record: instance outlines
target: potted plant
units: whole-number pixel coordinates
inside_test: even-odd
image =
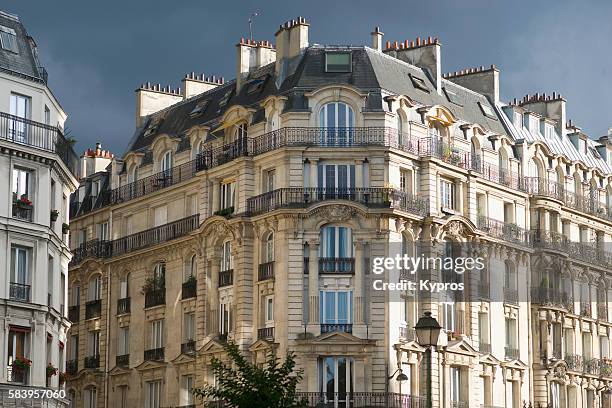
[[[155,290],[160,290],[165,288],[165,279],[159,276],[150,276],[146,278],[141,290],[141,294],[145,295],[145,294]]]
[[[59,385],[61,386],[66,382],[67,378],[67,374],[64,372],[59,372]]]
[[[58,374],[58,369],[55,367],[54,367],[50,362],[46,368],[46,374],[47,378],[49,378]]]
[[[58,219],[59,215],[59,211],[54,209],[55,210],[51,210],[50,214],[50,218],[51,222],[55,222]]]
[[[69,230],[69,224],[65,223],[63,223],[62,226],[62,233],[64,234],[68,234]]]
[[[32,201],[29,200],[25,194],[23,194],[19,198],[17,194],[13,194],[13,197],[14,205],[22,209],[31,209],[33,204],[32,205]]]
[[[24,357],[17,357],[13,360],[12,365],[12,369],[18,371],[22,371],[27,369],[31,366],[32,362],[32,361]]]

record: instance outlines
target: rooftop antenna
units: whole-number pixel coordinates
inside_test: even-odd
[[[249,37],[251,41],[253,40],[253,36],[252,27],[254,17],[258,16],[258,12],[255,12],[251,14],[248,21],[249,23]]]

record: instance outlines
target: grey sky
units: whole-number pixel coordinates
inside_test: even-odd
[[[279,23],[302,15],[310,22],[310,42],[325,44],[370,44],[370,31],[378,24],[385,33],[385,42],[437,35],[442,43],[442,70],[447,72],[475,66],[495,64],[501,69],[501,93],[504,100],[538,92],[560,92],[568,101],[568,115],[592,137],[603,136],[612,125],[612,1],[523,0],[347,1],[332,0],[286,1],[261,0],[257,1],[133,0],[84,1],[80,0],[4,0],[0,8],[18,14],[39,46],[42,63],[49,71],[50,85],[69,114],[67,126],[78,141],[78,152],[98,141],[118,155],[122,154],[134,130],[134,88],[147,81],[178,86],[184,74],[191,71],[233,78],[235,71],[235,45],[240,38],[248,35],[248,16],[255,10],[261,12],[254,25],[254,38],[272,40]]]

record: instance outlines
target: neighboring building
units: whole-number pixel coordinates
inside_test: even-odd
[[[372,47],[308,45],[309,25],[301,17],[278,28],[275,48],[268,42],[241,41],[237,46],[237,80],[228,82],[189,73],[180,91],[147,84],[137,90],[136,132],[122,160],[112,159],[106,170],[89,176],[71,202],[74,256],[69,277],[72,328],[68,345],[72,376],[68,386],[76,407],[193,406],[189,390],[212,382],[211,357],[223,357],[222,344],[230,337],[257,362],[263,362],[268,350],[294,350],[305,375],[300,387],[313,406],[418,406],[428,390],[426,350],[415,342],[412,327],[427,310],[445,327],[441,342],[431,361],[433,407],[502,406],[517,408],[524,402],[559,407],[611,406],[606,390],[612,379],[609,357],[611,255],[604,245],[612,241],[612,139],[591,140],[565,118],[565,99],[538,95],[508,104],[499,100],[499,70],[492,66],[441,75],[441,46],[435,38],[382,46],[382,32],[372,32]],[[470,298],[424,294],[415,300],[406,293],[373,290],[374,279],[397,280],[397,275],[374,275],[370,265],[374,257],[437,252],[436,242],[454,258],[456,249],[486,256],[486,269],[482,276],[464,275]],[[404,384],[388,378],[399,366],[409,379]],[[434,268],[422,275],[440,281],[449,277]]]
[[[67,116],[47,85],[47,74],[38,61],[35,42],[28,34],[17,16],[0,11],[0,198],[0,246],[2,253],[0,264],[0,359],[3,365],[0,371],[0,405],[7,407],[21,402],[9,397],[8,390],[63,389],[59,374],[64,372],[66,335],[70,324],[65,313],[68,266],[71,256],[68,244],[68,221],[69,197],[78,185],[76,174],[77,158],[61,131]],[[67,400],[62,398],[35,399],[31,406],[67,406]],[[46,376],[49,364],[58,370],[56,375]],[[18,368],[18,363],[31,360],[31,365]]]

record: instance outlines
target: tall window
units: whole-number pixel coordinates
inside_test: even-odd
[[[269,233],[266,238],[264,242],[264,263],[273,262],[274,260],[274,235],[273,233]]]
[[[347,227],[335,226],[326,226],[321,229],[321,234],[320,239],[321,243],[320,248],[320,256],[324,258],[353,258],[353,248],[352,229]]]
[[[161,171],[165,173],[166,176],[170,176],[172,167],[173,167],[173,159],[172,152],[170,151],[166,151],[162,157],[161,164]]]
[[[401,169],[400,172],[400,189],[402,192],[411,193],[412,187],[412,172],[409,170]]]
[[[150,381],[146,383],[145,408],[160,408],[161,400],[161,381]]]
[[[517,348],[517,328],[516,319],[506,318],[505,321],[506,343],[506,356],[511,357],[517,357],[513,356],[514,352]]]
[[[102,281],[101,283],[101,278],[99,275],[94,277],[89,281],[88,290],[88,295],[89,301],[92,301],[101,299],[101,289]]]
[[[231,305],[227,302],[221,302],[219,306],[219,334],[228,334],[231,330]]]
[[[275,188],[275,177],[276,179],[275,170],[273,169],[265,172],[264,187],[264,192],[270,192],[274,190]]]
[[[222,182],[220,186],[220,208],[221,210],[230,208],[234,207],[235,203],[235,188],[236,184],[234,180],[229,182]]]
[[[193,277],[194,279],[197,275],[197,256],[193,255],[189,260],[185,268],[184,281],[185,282],[189,280],[189,279]]]
[[[95,357],[100,355],[100,332],[98,331],[91,331],[88,335],[88,355],[92,357]]]
[[[193,376],[182,376],[182,397],[183,405],[190,405],[194,404],[194,397],[192,391],[194,387],[194,380]]]
[[[329,190],[353,188],[355,187],[355,165],[337,164],[320,164],[317,169],[318,171],[318,188],[325,188]]]
[[[24,196],[30,200],[32,200],[31,173],[30,171],[18,168],[13,168],[13,189],[12,191],[15,199],[18,199]]]
[[[164,319],[156,320],[150,323],[150,349],[156,349],[164,347],[163,331],[164,327]]]
[[[132,183],[137,181],[138,179],[138,166],[134,164],[128,174],[128,183]]]
[[[109,230],[109,226],[108,222],[105,222],[97,224],[97,239],[102,240],[108,240],[109,235],[108,234]]]
[[[451,209],[455,209],[455,185],[452,181],[441,179],[440,182],[440,203],[443,208]]]
[[[79,336],[77,335],[71,335],[70,340],[69,346],[70,354],[69,352],[70,360],[74,360],[73,361],[78,359],[78,352]]]
[[[401,146],[404,144],[403,141],[404,137],[403,126],[403,122],[399,109],[396,113],[396,123],[398,138],[398,145]]]
[[[87,408],[96,408],[97,406],[97,391],[96,387],[91,387],[85,388],[83,396],[84,402],[84,407]]]
[[[461,369],[458,367],[450,367],[450,397],[451,401],[456,403],[461,401]]]
[[[234,140],[242,140],[247,137],[248,133],[248,127],[246,123],[243,123],[236,127]]]
[[[184,313],[183,334],[183,338],[184,342],[191,341],[195,340],[195,313]]]
[[[509,261],[505,261],[505,275],[504,288],[512,290],[517,290],[517,274],[515,265]]]
[[[20,119],[9,120],[9,126],[8,128],[10,137],[17,142],[26,142],[27,138],[27,131],[28,129],[24,120],[22,119],[30,119],[31,101],[29,97],[17,94],[11,94],[10,101],[10,114]]]
[[[227,241],[223,243],[222,248],[221,271],[225,271],[232,270],[233,268],[233,257],[231,252],[232,250],[230,241]]]
[[[319,301],[320,305],[320,322],[324,324],[348,324],[352,323],[353,315],[352,311],[353,297],[353,291],[320,291],[320,296]]]
[[[264,312],[265,322],[266,324],[270,324],[274,322],[274,297],[271,295],[265,297],[264,300],[265,311]]]
[[[329,146],[346,145],[352,144],[354,140],[353,128],[355,119],[353,109],[347,104],[340,102],[333,102],[327,104],[322,107],[319,113],[319,124],[322,128],[320,139],[321,144]]]
[[[3,49],[14,53],[18,53],[18,49],[16,33],[14,29],[4,26],[0,26],[0,44]]]
[[[130,297],[129,290],[129,284],[130,274],[128,273],[120,282],[120,299],[124,299]]]
[[[21,327],[9,326],[7,358],[7,366],[11,366],[12,362],[17,358],[29,358],[30,329],[25,327]]]
[[[331,406],[337,403],[337,406],[344,406],[347,401],[347,395],[354,391],[354,362],[352,357],[340,356],[319,357],[318,367],[319,375],[319,388],[327,402],[331,402]]]
[[[26,301],[26,302],[30,300],[30,275],[31,249],[15,245],[14,244],[11,248],[10,297],[17,300]]]
[[[121,356],[122,355],[126,355],[130,353],[129,340],[129,326],[125,326],[123,327],[119,327],[118,334],[117,355]]]
[[[156,264],[154,268],[153,274],[154,282],[156,289],[161,289],[165,288],[165,278],[166,266],[165,262],[161,262],[157,264]]]

